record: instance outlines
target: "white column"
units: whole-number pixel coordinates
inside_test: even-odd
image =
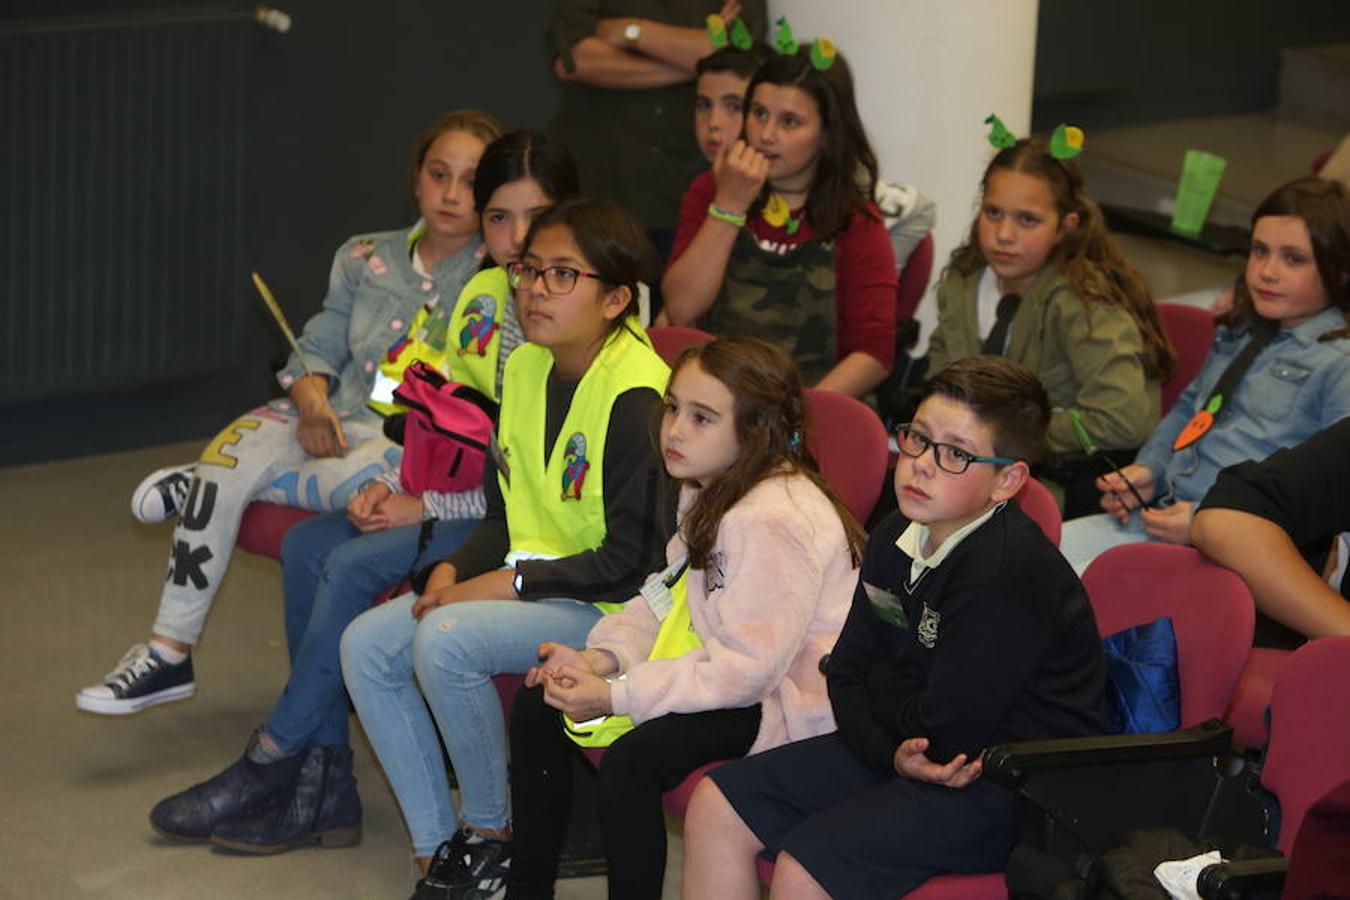
[[[861,115],[885,179],[913,184],[938,204],[938,222],[934,232],[937,255],[929,297],[919,306],[925,341],[937,316],[930,294],[951,251],[965,238],[979,198],[978,181],[992,153],[983,119],[994,111],[1018,137],[1028,133],[1031,112],[1038,0],[769,0],[771,40],[777,17],[785,14],[802,43],[821,35],[832,37],[852,68]]]

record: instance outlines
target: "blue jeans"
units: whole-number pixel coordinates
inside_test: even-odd
[[[350,523],[344,512],[332,512],[301,522],[287,531],[282,544],[282,557],[286,631],[291,664],[291,675],[264,728],[286,754],[308,747],[348,744],[348,712],[339,659],[339,637],[350,622],[371,606],[381,592],[403,580],[415,562],[420,524],[363,534]],[[418,568],[453,552],[476,526],[477,520],[436,521],[430,543],[416,561]]]
[[[429,856],[456,831],[457,822],[436,734],[438,727],[459,779],[462,821],[475,827],[497,829],[508,823],[507,756],[503,711],[491,677],[504,673],[523,673],[537,663],[538,644],[547,640],[580,648],[601,613],[591,604],[565,599],[532,602],[487,600],[456,603],[430,611],[419,623],[410,614],[415,595],[407,594],[360,615],[343,634],[341,645],[342,670],[355,707],[398,800],[412,839],[415,856]]]

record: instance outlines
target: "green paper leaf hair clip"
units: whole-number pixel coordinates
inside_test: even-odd
[[[722,17],[717,14],[709,14],[705,20],[705,25],[710,44],[714,50],[720,50],[728,45],[728,32],[726,24]]]
[[[774,47],[780,55],[795,55],[799,49],[799,44],[795,38],[791,27],[786,17],[782,16],[776,21],[777,27],[774,39]]]
[[[1066,160],[1074,158],[1082,152],[1084,143],[1084,133],[1079,127],[1064,124],[1059,124],[1052,134],[1050,142],[1050,154],[1060,160]]]
[[[730,41],[732,46],[743,51],[751,50],[754,40],[746,24],[740,17],[735,17],[730,24]]]
[[[833,40],[827,37],[818,38],[812,43],[809,55],[812,66],[822,72],[827,70],[833,65],[837,58],[837,50]]]
[[[1006,127],[999,117],[992,113],[983,121],[991,127],[987,137],[989,143],[995,148],[1004,149],[1011,147],[1016,143],[1017,137],[1010,131]]]
[[[739,17],[735,17],[728,24],[719,14],[711,14],[705,18],[705,26],[710,43],[714,50],[719,50],[725,48],[729,45],[741,51],[749,50],[753,45],[753,38],[743,20]]]

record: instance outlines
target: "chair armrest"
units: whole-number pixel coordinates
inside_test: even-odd
[[[1015,790],[1023,783],[1029,770],[1089,765],[1107,765],[1143,761],[1227,755],[1232,752],[1232,727],[1219,719],[1212,719],[1189,728],[1171,732],[1129,735],[1111,735],[1011,743],[989,748],[984,759],[984,775],[1004,787]]]
[[[1206,900],[1257,900],[1261,898],[1279,898],[1288,872],[1289,860],[1283,857],[1266,858],[1225,862],[1208,866],[1201,871],[1196,884],[1198,893]]]

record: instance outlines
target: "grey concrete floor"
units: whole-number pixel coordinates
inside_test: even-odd
[[[364,841],[353,849],[305,849],[270,858],[247,858],[165,840],[152,833],[146,815],[157,800],[215,773],[236,758],[253,728],[266,716],[287,674],[278,566],[274,561],[237,553],[194,659],[199,693],[190,700],[160,706],[131,717],[103,717],[75,711],[72,694],[110,669],[130,644],[148,635],[166,563],[170,528],[135,524],[128,512],[129,493],[144,474],[159,466],[194,458],[201,446],[193,442],[38,466],[0,469],[0,494],[5,512],[0,525],[0,723],[0,899],[99,897],[105,900],[175,900],[179,898],[400,898],[409,896],[413,880],[407,835],[393,798],[359,729],[355,736],[357,775],[365,808]],[[602,877],[560,883],[561,898],[604,897]],[[673,837],[667,895],[678,896],[679,841]]]

